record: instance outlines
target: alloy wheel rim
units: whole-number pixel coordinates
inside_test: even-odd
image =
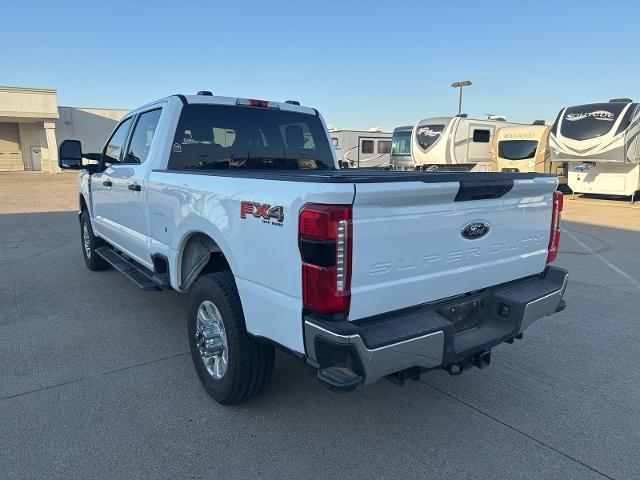
[[[228,345],[225,327],[220,312],[213,302],[206,300],[199,307],[197,313],[197,322],[195,336],[197,348],[204,366],[210,376],[218,381],[223,378],[228,368]]]

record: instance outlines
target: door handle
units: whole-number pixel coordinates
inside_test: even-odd
[[[138,184],[133,183],[135,184],[130,184],[128,185],[128,189],[134,191],[141,191],[141,186]]]
[[[103,186],[107,187],[111,187],[112,185],[112,184],[111,180],[106,180],[102,182]]]

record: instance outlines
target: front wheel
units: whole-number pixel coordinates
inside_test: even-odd
[[[86,265],[90,270],[95,271],[104,270],[110,267],[106,261],[96,253],[96,249],[106,244],[101,238],[94,236],[92,228],[89,214],[86,210],[82,212],[80,219],[81,233],[81,239],[83,255]]]
[[[187,323],[190,348],[195,368],[201,383],[207,393],[221,404],[236,404],[250,399],[259,394],[268,384],[272,374],[275,354],[273,347],[259,343],[247,333],[242,308],[233,276],[229,270],[203,275],[196,281],[190,292]]]

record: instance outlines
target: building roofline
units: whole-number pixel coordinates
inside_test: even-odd
[[[344,131],[357,133],[378,134],[387,134],[391,136],[392,132],[383,131],[379,131],[373,132],[366,130],[361,130],[347,129],[341,128],[339,129],[329,130],[329,133],[336,132],[342,132]]]
[[[82,109],[93,110],[120,110],[128,112],[132,111],[132,109],[130,108],[114,108],[98,107],[74,106],[62,105],[58,105],[58,108],[70,108],[84,110]]]
[[[57,94],[57,89],[37,88],[24,87],[10,86],[0,86],[0,92],[13,92],[36,93],[50,93]]]

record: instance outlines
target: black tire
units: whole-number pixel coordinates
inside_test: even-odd
[[[203,275],[197,279],[189,294],[187,326],[190,349],[195,368],[202,385],[207,393],[219,403],[227,405],[237,404],[253,398],[265,389],[269,382],[273,371],[275,352],[273,347],[261,343],[247,333],[241,304],[232,272],[223,271]],[[214,378],[208,371],[200,354],[197,338],[198,311],[205,300],[213,303],[219,312],[226,335],[228,361],[224,375],[219,379]]]
[[[106,245],[106,242],[93,234],[89,213],[86,210],[82,212],[80,219],[80,232],[81,244],[83,255],[86,265],[90,270],[95,271],[106,270],[111,266],[101,257],[96,254],[95,250],[100,247]],[[87,231],[87,244],[85,247],[85,227]]]

